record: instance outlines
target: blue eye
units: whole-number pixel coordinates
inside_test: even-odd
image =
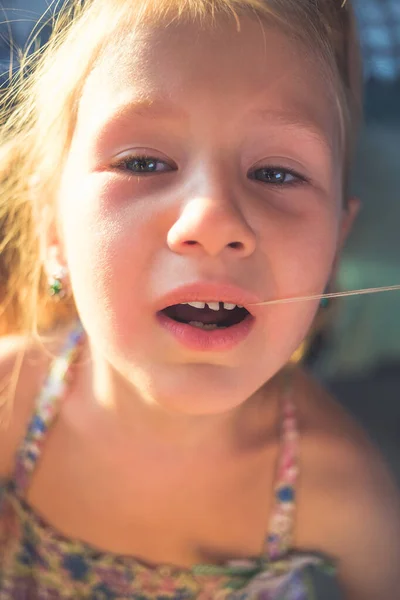
[[[305,178],[292,170],[278,167],[263,167],[253,171],[250,175],[250,178],[268,184],[277,186],[292,185],[300,184],[306,182]]]
[[[133,156],[127,157],[119,161],[116,167],[130,172],[137,175],[145,175],[158,172],[167,172],[174,169],[164,161],[158,159],[153,157],[143,156]]]

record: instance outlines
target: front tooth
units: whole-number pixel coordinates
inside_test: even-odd
[[[225,310],[231,310],[235,309],[236,305],[237,304],[228,303],[224,303],[223,305]]]
[[[220,307],[220,303],[218,302],[207,302],[208,307],[212,310],[215,311],[219,311]]]
[[[206,305],[206,303],[204,302],[188,302],[187,304],[195,308],[200,309],[204,309]]]

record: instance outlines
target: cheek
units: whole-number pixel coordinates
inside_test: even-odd
[[[316,294],[322,291],[330,274],[338,250],[339,236],[339,219],[336,213],[335,206],[331,203],[327,203],[323,206],[318,206],[314,210],[282,220],[277,229],[279,236],[275,241],[275,252],[279,259],[280,265],[277,269],[277,275],[290,296],[298,296]]]
[[[139,316],[145,295],[145,282],[149,264],[154,251],[149,233],[149,220],[146,214],[140,214],[139,207],[133,203],[117,203],[114,188],[110,202],[111,189],[90,178],[86,183],[74,191],[74,185],[68,186],[67,193],[60,194],[60,210],[67,263],[70,271],[71,283],[78,310],[84,320],[94,320],[102,328],[102,323],[107,323],[114,328],[117,335],[125,326],[131,329],[139,325],[141,320]]]
[[[284,216],[270,228],[263,237],[264,255],[268,267],[266,300],[293,298],[323,293],[325,287],[330,277],[337,252],[339,221],[334,215],[331,207],[325,209],[291,217]],[[311,325],[319,305],[318,301],[307,301],[266,306],[264,316],[271,345],[278,348],[284,343],[289,344],[287,350],[290,354],[298,347]]]

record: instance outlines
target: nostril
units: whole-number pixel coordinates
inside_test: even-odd
[[[232,242],[228,244],[228,246],[234,249],[243,249],[244,246],[242,242]]]
[[[192,246],[197,244],[198,243],[194,240],[189,240],[184,243],[187,245],[188,245]]]

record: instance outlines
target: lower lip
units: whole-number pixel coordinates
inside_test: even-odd
[[[240,323],[224,329],[205,330],[189,325],[175,321],[162,313],[158,313],[157,316],[159,322],[162,327],[171,334],[183,345],[189,349],[197,351],[219,352],[232,350],[247,338],[253,326],[255,319],[250,314]]]

